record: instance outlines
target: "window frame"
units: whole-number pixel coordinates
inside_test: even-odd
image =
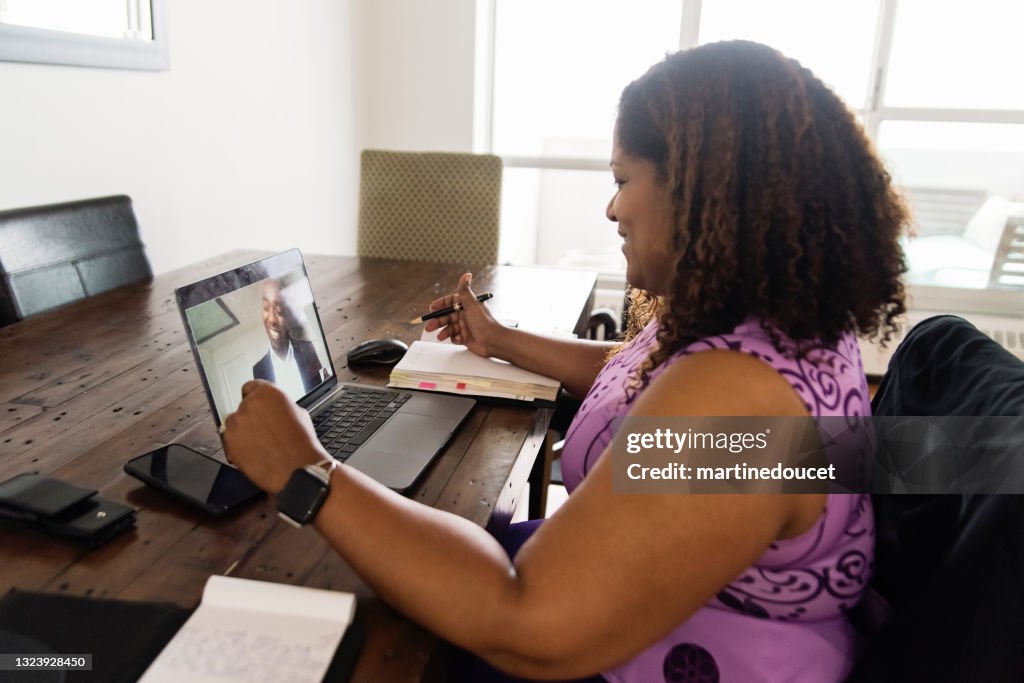
[[[169,54],[166,4],[164,0],[134,0],[149,3],[153,37],[149,40],[103,37],[0,23],[0,61],[160,71],[169,69]]]
[[[885,78],[889,68],[899,0],[880,0],[875,40],[871,64],[866,108],[854,111],[862,118],[865,130],[872,141],[877,144],[879,131],[884,121],[987,123],[1024,124],[1024,110],[1011,110],[887,107],[884,102]],[[478,122],[475,146],[478,152],[493,153],[494,45],[496,30],[496,0],[477,0],[477,93],[476,109]],[[538,156],[501,155],[505,166],[515,168],[571,170],[607,170],[607,161],[598,159]],[[682,3],[679,50],[698,46],[702,0],[678,0]]]
[[[1024,124],[1024,110],[890,107],[884,104],[885,80],[889,68],[899,0],[880,0],[865,107],[853,111],[859,116],[868,137],[877,147],[882,123],[890,121]],[[914,310],[958,311],[979,315],[1019,317],[1024,309],[1024,291],[995,288],[973,289],[907,282],[908,291]],[[496,0],[477,0],[477,11],[474,150],[493,154],[494,78],[495,72]],[[506,167],[533,170],[608,171],[607,159],[539,156],[500,155]],[[702,0],[679,0],[682,4],[679,50],[698,46]],[[599,286],[605,295],[614,292],[614,302],[625,283],[624,271],[604,271],[599,274]]]

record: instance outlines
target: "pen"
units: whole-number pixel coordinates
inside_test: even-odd
[[[436,318],[451,314],[458,311],[462,310],[463,307],[461,303],[457,303],[452,306],[430,312],[410,321],[409,324],[418,324]],[[484,302],[494,297],[492,292],[486,292],[475,297],[479,302]]]

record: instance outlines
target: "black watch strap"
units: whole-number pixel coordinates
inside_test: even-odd
[[[279,517],[293,526],[299,528],[312,522],[322,507],[330,490],[330,478],[339,463],[332,458],[327,460],[295,470],[283,489],[277,494],[277,504]]]

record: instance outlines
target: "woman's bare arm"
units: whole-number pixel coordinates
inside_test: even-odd
[[[440,636],[470,650],[515,675],[548,678],[581,676],[611,667],[641,651],[709,601],[720,588],[753,563],[773,540],[808,529],[823,509],[824,496],[749,495],[628,495],[612,492],[612,458],[605,454],[565,505],[522,547],[513,566],[498,543],[484,530],[459,517],[418,504],[345,467],[335,473],[328,498],[315,526],[377,593],[395,607]],[[787,382],[766,364],[734,351],[709,351],[680,360],[659,377],[638,400],[633,413],[657,415],[806,415],[803,404]],[[303,415],[271,384],[252,382],[240,410],[228,419],[227,452],[256,483],[276,493],[297,466],[323,456]]]

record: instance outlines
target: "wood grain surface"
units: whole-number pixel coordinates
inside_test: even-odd
[[[356,592],[368,637],[352,681],[409,681],[445,678],[445,665],[434,637],[383,604],[312,529],[297,530],[278,521],[272,499],[264,500],[227,519],[210,519],[127,476],[121,468],[128,459],[174,441],[223,460],[220,444],[174,299],[174,288],[262,257],[264,252],[235,251],[159,277],[152,281],[118,289],[0,329],[0,481],[33,470],[98,490],[104,496],[133,505],[139,510],[136,529],[93,551],[26,532],[0,528],[0,590],[11,587],[77,595],[165,601],[194,608],[207,578],[236,564],[233,576]],[[388,369],[357,370],[346,368],[345,351],[362,340],[387,336],[413,342],[423,329],[406,322],[427,310],[429,300],[453,290],[460,273],[473,270],[475,290],[494,290],[502,317],[513,316],[522,327],[582,329],[592,300],[595,274],[538,269],[444,264],[307,255],[306,262],[339,380],[384,385]],[[520,500],[550,419],[550,409],[479,404],[410,494],[413,499],[467,518],[496,532],[506,525]]]

